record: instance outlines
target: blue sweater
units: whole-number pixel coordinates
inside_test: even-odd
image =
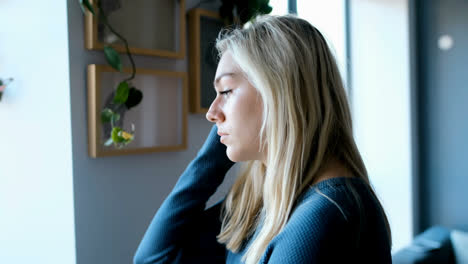
[[[285,227],[269,244],[261,258],[260,263],[296,264],[301,263],[391,263],[390,247],[382,213],[375,198],[371,194],[366,184],[359,179],[349,178],[333,178],[318,183],[300,196]],[[226,147],[219,142],[216,126],[213,126],[208,138],[196,157],[188,166],[169,195],[158,210],[147,230],[134,256],[134,264],[153,263],[242,263],[241,259],[252,239],[245,241],[244,246],[239,252],[233,253],[217,242],[216,236],[220,231],[221,226],[220,215],[222,201],[205,210],[206,203],[222,182],[226,173],[233,164],[225,154]],[[356,191],[364,206],[365,217],[361,219],[358,207],[352,197],[350,186]]]

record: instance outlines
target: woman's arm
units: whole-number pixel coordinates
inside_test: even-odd
[[[206,203],[224,179],[225,175],[234,163],[226,156],[226,147],[220,143],[217,133],[217,127],[213,126],[203,146],[196,157],[188,166],[177,182],[173,190],[165,200],[157,212],[147,230],[134,256],[134,263],[181,263],[189,255],[207,257],[205,263],[210,263],[210,257],[217,259],[224,257],[225,249],[216,242],[216,235],[220,227],[219,214],[221,202],[209,209],[204,210]]]

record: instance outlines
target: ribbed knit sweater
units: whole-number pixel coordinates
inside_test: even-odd
[[[391,263],[390,246],[383,216],[376,200],[365,183],[361,179],[340,177],[321,181],[303,193],[296,202],[292,214],[283,230],[271,240],[261,258],[259,263],[280,264],[319,263]],[[220,143],[216,126],[213,127],[207,139],[195,158],[188,166],[181,176],[173,189],[154,216],[134,256],[134,264],[153,263],[233,263],[242,263],[241,259],[257,233],[244,242],[244,247],[236,253],[226,249],[224,245],[218,243],[216,239],[221,227],[220,212],[223,199],[209,208],[205,209],[206,202],[216,190],[233,164],[226,156],[226,147]],[[359,207],[352,196],[353,190],[358,196],[363,206]],[[363,209],[364,217],[360,217],[359,208]]]

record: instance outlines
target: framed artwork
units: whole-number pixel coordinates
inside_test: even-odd
[[[182,150],[187,148],[187,117],[188,113],[187,104],[188,93],[187,74],[183,72],[176,72],[137,68],[135,77],[130,84],[143,92],[143,100],[136,106],[128,110],[125,106],[119,112],[120,118],[115,125],[120,127],[126,131],[132,131],[131,127],[135,127],[134,140],[123,148],[117,150],[113,145],[105,147],[104,143],[110,138],[112,128],[110,124],[101,122],[101,110],[112,102],[115,90],[119,83],[131,74],[131,68],[124,68],[121,73],[109,66],[92,64],[87,67],[88,103],[88,143],[89,155],[94,158],[104,156],[108,156]]]
[[[219,33],[224,28],[224,23],[217,12],[196,8],[188,12],[189,28],[189,68],[190,90],[190,112],[195,113],[206,113],[216,96],[216,93],[213,86],[213,82],[216,72],[218,61],[218,55],[215,46],[216,39]]]
[[[128,41],[129,49],[132,54],[144,55],[148,55],[180,59],[185,57],[185,0],[101,0],[102,8],[107,15],[109,24]],[[85,48],[92,50],[103,50],[104,45],[110,45],[117,51],[124,54],[126,51],[124,43],[101,22],[98,18],[87,11],[85,18]],[[97,12],[96,1],[90,0],[90,1]]]

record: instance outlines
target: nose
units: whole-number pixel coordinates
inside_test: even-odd
[[[215,99],[211,105],[207,113],[206,114],[206,119],[211,122],[215,123],[222,122],[225,120],[225,117],[218,105],[216,99]]]

